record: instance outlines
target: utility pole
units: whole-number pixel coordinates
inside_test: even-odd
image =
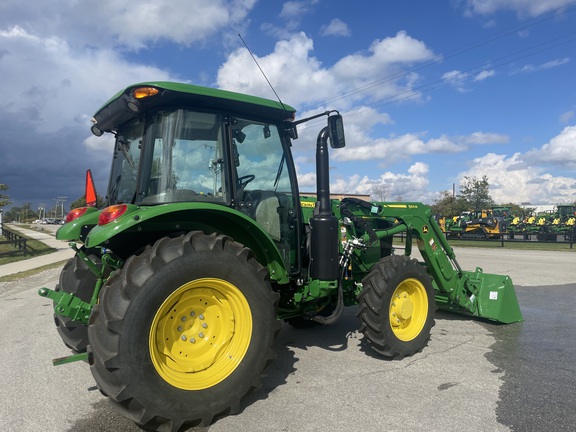
[[[61,206],[61,218],[63,219],[65,215],[64,214],[64,204],[67,200],[69,198],[65,196],[61,196],[57,198],[60,202]]]
[[[452,188],[452,216],[454,216],[455,198],[455,183],[453,183]]]
[[[57,219],[58,219],[58,211],[60,206],[61,206],[61,210],[62,218],[64,218],[64,204],[67,200],[68,197],[64,196],[60,196],[52,200],[56,201],[56,205],[54,218]]]

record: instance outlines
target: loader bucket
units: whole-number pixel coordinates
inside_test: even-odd
[[[475,299],[476,307],[473,314],[479,317],[500,322],[505,324],[522,321],[523,319],[513,285],[511,278],[508,276],[493,274],[483,273],[481,268],[477,268],[475,272],[463,272],[463,279],[467,279],[466,283],[473,285],[477,294]]]
[[[523,321],[522,316],[511,278],[508,276],[484,273],[480,267],[473,272],[469,271],[462,271],[458,274],[459,280],[459,288],[445,296],[444,293],[436,292],[436,302],[439,308],[459,313],[470,314],[482,318],[508,324]]]

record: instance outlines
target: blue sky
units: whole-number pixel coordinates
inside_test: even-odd
[[[388,200],[434,202],[442,191],[457,188],[464,176],[489,179],[492,197],[498,202],[545,204],[576,202],[576,1],[560,0],[357,0],[268,1],[260,0],[102,0],[97,3],[73,0],[2,0],[0,10],[0,183],[8,184],[10,198],[17,204],[54,206],[56,197],[67,196],[68,204],[83,194],[85,169],[92,168],[99,194],[105,194],[111,156],[111,140],[90,136],[90,118],[103,102],[128,84],[144,81],[174,80],[275,98],[240,39],[241,34],[283,101],[297,108],[299,118],[328,109],[338,109],[344,116],[348,147],[331,152],[332,192],[370,194],[376,185],[386,185]],[[321,120],[303,125],[293,147],[302,191],[315,190],[315,137],[322,125]]]

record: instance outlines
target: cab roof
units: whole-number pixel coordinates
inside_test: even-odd
[[[161,81],[133,84],[120,91],[104,104],[94,115],[95,126],[102,132],[110,131],[134,117],[140,112],[162,107],[191,107],[210,110],[225,111],[238,115],[248,115],[272,121],[290,120],[294,118],[296,110],[292,107],[281,102],[240,93],[189,84]],[[140,87],[153,87],[159,90],[157,95],[137,100],[139,110],[135,111],[128,108],[128,102],[136,100],[132,95],[133,91]]]

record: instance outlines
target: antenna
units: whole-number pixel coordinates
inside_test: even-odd
[[[248,51],[254,61],[258,67],[260,71],[266,80],[276,97],[284,110],[284,111],[288,111],[285,107],[279,96],[272,85],[264,72],[260,66],[252,52],[240,34],[238,34],[239,37]]]

